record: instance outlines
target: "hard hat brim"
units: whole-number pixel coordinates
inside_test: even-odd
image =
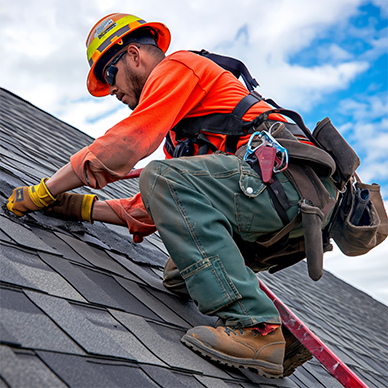
[[[139,25],[133,28],[126,34],[120,37],[126,36],[137,30],[141,28],[148,27],[155,29],[158,33],[158,40],[157,45],[165,54],[171,42],[171,35],[169,29],[162,23],[154,22],[150,22]],[[96,97],[101,97],[109,95],[109,85],[105,82],[100,81],[95,75],[94,70],[97,60],[92,66],[89,71],[87,78],[87,88],[90,94]],[[112,46],[117,43],[114,41],[108,46],[104,50],[99,59]]]

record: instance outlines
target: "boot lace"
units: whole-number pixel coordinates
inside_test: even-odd
[[[243,328],[235,329],[226,326],[224,330],[224,331],[229,337],[232,333],[233,334],[237,336],[238,334],[238,330],[240,333],[240,335],[244,335],[244,333]],[[250,328],[245,328],[245,330],[252,330],[253,332],[254,337],[256,337],[258,333],[256,327],[248,327]]]

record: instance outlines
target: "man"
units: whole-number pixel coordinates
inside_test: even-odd
[[[185,144],[172,129],[183,119],[203,117],[214,113],[228,115],[249,92],[230,72],[226,71],[207,58],[185,51],[177,52],[165,57],[170,41],[170,33],[165,25],[158,23],[148,23],[132,15],[112,14],[100,20],[92,29],[87,39],[88,59],[91,67],[88,77],[88,91],[95,96],[113,95],[133,110],[130,116],[110,129],[93,143],[72,156],[70,162],[48,179],[35,186],[16,188],[9,200],[8,209],[20,216],[50,206],[55,215],[61,213],[80,220],[97,220],[126,225],[137,243],[157,228],[171,256],[166,268],[166,284],[174,290],[174,280],[184,280],[184,287],[195,302],[202,313],[219,316],[222,325],[216,328],[201,326],[189,330],[182,339],[185,344],[204,356],[231,366],[253,368],[266,377],[282,377],[285,344],[278,312],[268,297],[261,291],[255,274],[247,266],[233,238],[234,233],[247,241],[255,241],[258,237],[281,230],[283,224],[267,193],[266,185],[249,164],[231,154],[210,152],[215,149],[226,151],[227,135],[205,132],[206,142],[212,144],[205,155],[198,156],[200,143],[190,144],[193,157],[171,158],[173,152]],[[142,173],[140,179],[140,193],[133,198],[97,202],[95,196],[77,196],[73,194],[60,194],[83,185],[99,188],[124,177],[138,161],[154,152],[168,134],[168,141],[165,148],[167,160],[151,162]],[[298,212],[299,194],[283,174],[277,174],[282,186],[287,187],[287,196],[290,203],[287,214],[291,220]],[[243,122],[248,122],[271,108],[261,100],[242,115]],[[247,134],[236,141],[236,149],[247,143],[251,135]],[[273,114],[274,119],[285,120]]]

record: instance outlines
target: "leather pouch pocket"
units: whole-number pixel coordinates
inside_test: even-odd
[[[348,183],[346,191],[343,198],[336,218],[333,225],[331,236],[344,254],[348,256],[353,256],[362,255],[368,252],[385,239],[386,234],[382,233],[379,236],[379,231],[382,231],[380,218],[375,206],[370,199],[366,203],[361,216],[355,217],[359,211],[359,204],[357,198],[359,187],[354,187],[352,183]],[[367,190],[365,187],[361,190]]]
[[[349,180],[353,175],[360,164],[360,159],[350,145],[346,141],[332,123],[330,119],[326,117],[323,121],[318,122],[313,132],[313,135],[320,146],[331,155],[336,164],[336,169],[332,177],[334,180],[338,189],[342,191]]]
[[[320,209],[305,201],[300,205],[304,235],[305,248],[309,274],[310,278],[316,281],[320,279],[323,273],[323,252],[322,229],[323,221],[325,217],[323,213]]]

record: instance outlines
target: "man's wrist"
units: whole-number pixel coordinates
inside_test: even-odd
[[[83,186],[83,183],[78,177],[75,173],[70,163],[68,163],[60,169],[48,180],[46,184],[47,188],[54,197],[61,193]]]
[[[95,221],[100,221],[118,225],[126,225],[126,224],[112,209],[105,201],[98,201],[94,203],[92,210],[92,219]]]

